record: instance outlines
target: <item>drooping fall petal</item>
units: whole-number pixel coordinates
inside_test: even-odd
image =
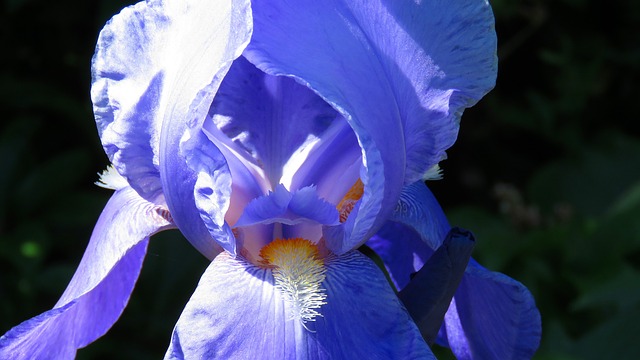
[[[258,267],[239,258],[233,259],[226,254],[219,255],[206,271],[176,326],[165,359],[217,358],[224,359],[435,359],[410,317],[386,282],[383,275],[373,262],[358,252],[353,251],[326,261],[326,280],[321,284],[326,293],[326,303],[318,309],[321,315],[303,325],[299,319],[292,318],[292,306],[284,300],[280,291],[276,288],[271,270]]]
[[[165,218],[166,210],[144,200],[130,186],[115,192],[103,211],[95,227],[88,246],[77,270],[66,290],[53,309],[20,324],[9,331],[0,340],[0,359],[69,359],[75,357],[76,350],[89,344],[104,334],[118,319],[127,303],[140,271],[147,247],[149,236],[173,225]]]
[[[532,295],[524,285],[503,274],[487,270],[471,259],[447,312],[437,339],[438,344],[449,346],[459,359],[528,359],[534,354],[539,344],[541,333],[540,315]],[[427,200],[434,197],[421,181],[405,188],[409,194],[402,194],[401,199],[415,199],[410,202],[404,202],[405,207],[399,203],[396,213],[377,235],[369,240],[367,244],[381,257],[399,291],[412,281],[411,274],[419,271],[437,249],[434,245],[441,246],[444,236],[439,240],[429,238],[438,234],[447,234],[450,228],[439,205],[435,202]],[[421,220],[416,214],[431,214]],[[407,206],[424,208],[410,210]],[[445,221],[432,221],[439,218]]]

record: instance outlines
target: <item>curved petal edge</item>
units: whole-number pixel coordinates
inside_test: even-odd
[[[326,260],[326,277],[322,284],[326,292],[326,303],[319,308],[320,315],[305,325],[299,320],[291,317],[292,305],[286,301],[275,283],[271,270],[257,267],[238,257],[234,259],[226,253],[220,254],[208,268],[175,327],[170,347],[164,359],[212,358],[229,359],[395,359],[435,359],[410,317],[386,282],[382,273],[371,260],[356,251]]]
[[[64,359],[73,358],[78,348],[84,347],[106,333],[119,317],[127,303],[141,269],[148,243],[148,237],[154,233],[172,227],[165,210],[144,200],[132,188],[128,187],[116,191],[106,206],[97,223],[86,251],[75,274],[63,295],[53,309],[24,322],[7,332],[0,340],[0,359]]]

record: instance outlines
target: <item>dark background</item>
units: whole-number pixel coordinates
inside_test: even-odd
[[[574,0],[494,0],[500,59],[497,88],[464,115],[459,139],[443,164],[445,180],[429,183],[453,223],[475,231],[478,241],[475,257],[489,268],[506,273],[527,285],[536,297],[543,318],[543,340],[536,359],[633,359],[640,358],[640,126],[636,109],[640,102],[640,2],[623,0],[600,1]],[[92,184],[108,163],[100,145],[89,102],[90,62],[98,32],[106,21],[128,3],[123,1],[39,0],[4,0],[0,16],[0,280],[0,333],[50,308],[63,291],[81,257],[94,224],[111,193]],[[106,336],[78,353],[79,359],[160,359],[168,345],[172,327],[208,263],[175,230],[153,238],[138,286],[122,318]]]

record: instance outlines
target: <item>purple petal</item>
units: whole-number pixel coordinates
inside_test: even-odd
[[[460,285],[445,317],[445,322],[437,342],[450,347],[457,358],[462,360],[481,359],[531,359],[539,346],[541,334],[541,318],[532,295],[524,285],[503,274],[489,271],[472,260],[467,269]]]
[[[450,226],[444,213],[437,200],[422,180],[404,187],[390,220],[402,223],[412,228],[417,232],[424,243],[434,250],[439,248],[450,230]]]
[[[398,295],[409,312],[419,327],[424,338],[430,345],[434,343],[443,322],[447,310],[464,274],[475,244],[475,239],[471,233],[457,228],[453,228],[443,243],[434,253],[420,270],[415,274],[410,282]]]
[[[362,166],[362,153],[355,134],[347,122],[343,120],[336,121],[324,132],[322,137],[310,150],[305,158],[292,174],[283,181],[286,185],[289,181],[289,189],[297,189],[312,185],[316,186],[318,195],[331,203],[338,204],[353,185],[359,179]]]
[[[158,165],[154,158],[157,151],[159,131],[161,120],[156,115],[160,106],[160,94],[166,80],[165,75],[157,66],[152,66],[154,53],[139,45],[157,41],[148,27],[144,26],[144,22],[152,22],[161,34],[167,26],[168,19],[148,8],[147,3],[140,3],[123,10],[106,24],[99,36],[92,64],[92,84],[91,95],[96,122],[104,149],[114,166],[145,199],[155,202],[162,194],[162,188],[159,176]]]
[[[322,283],[326,290],[326,303],[318,310],[323,314],[305,324],[310,330],[305,329],[300,321],[290,318],[290,306],[275,287],[271,271],[254,266],[239,258],[235,259],[224,253],[218,256],[204,274],[195,292],[177,323],[165,359],[215,358],[226,359],[434,359],[433,355],[421,337],[416,327],[394,293],[386,283],[383,275],[371,260],[356,252],[351,252],[327,262],[326,280]]]
[[[124,10],[109,21],[100,33],[92,65],[92,88],[91,93],[96,121],[105,151],[116,168],[145,199],[158,203],[162,202],[162,187],[159,171],[159,141],[163,118],[170,117],[175,121],[186,122],[185,112],[196,93],[209,83],[221,65],[229,61],[226,57],[228,52],[237,52],[237,57],[248,41],[251,31],[251,15],[246,1],[229,2],[190,1],[188,5],[182,1],[143,1]],[[180,114],[175,112],[176,107],[186,110]],[[190,69],[185,75],[184,68]]]
[[[391,221],[386,223],[366,244],[376,252],[383,260],[390,273],[391,278],[398,289],[402,289],[408,284],[411,275],[420,269],[435,250],[439,248],[450,229],[447,219],[439,204],[431,192],[421,180],[405,187],[391,217]]]
[[[159,50],[153,55],[159,65],[171,80],[171,86],[164,89],[162,96],[164,108],[157,115],[163,117],[159,148],[160,173],[166,201],[177,225],[188,240],[202,253],[211,259],[221,250],[220,243],[232,253],[235,248],[235,242],[228,228],[220,218],[225,214],[230,202],[231,186],[228,166],[221,163],[220,151],[203,139],[202,126],[213,98],[232,61],[240,55],[250,38],[252,29],[250,5],[248,0],[219,1],[213,2],[204,0],[184,2],[176,1],[158,5],[156,10],[164,13],[172,21],[164,38],[154,32],[154,49]],[[215,201],[215,205],[204,204],[209,200]],[[148,23],[148,28],[155,28],[154,23]],[[208,194],[212,189],[216,195]]]
[[[86,346],[104,334],[120,316],[127,303],[140,271],[147,247],[149,235],[172,226],[163,216],[167,211],[144,200],[131,188],[127,187],[116,192],[105,207],[94,229],[91,239],[79,266],[73,278],[62,296],[53,309],[24,322],[7,332],[0,340],[0,359],[73,358],[77,349]]]
[[[321,98],[304,86],[287,77],[279,77],[268,75],[258,69],[241,56],[236,60],[222,83],[211,107],[212,123],[261,164],[273,187],[280,182],[286,164],[296,152],[308,146],[320,137],[330,125],[336,121],[344,121],[334,109]]]
[[[222,153],[210,140],[203,131],[198,132],[194,131],[191,138],[187,138],[184,142],[181,149],[184,153],[187,166],[197,174],[195,184],[193,184],[193,199],[200,215],[199,219],[189,218],[187,223],[183,223],[183,227],[196,228],[192,233],[197,233],[201,221],[205,226],[212,239],[223,249],[235,255],[237,245],[231,229],[225,220],[225,215],[231,203],[232,175],[225,158]],[[183,184],[176,183],[176,179],[167,179],[166,183],[171,184],[172,188],[177,188]],[[206,255],[213,255],[211,251],[220,251],[212,246],[204,249]],[[184,215],[192,215],[190,206],[186,210],[184,204],[177,204],[185,211]],[[191,200],[188,192],[182,189],[175,190]],[[205,233],[203,241],[196,244],[206,246],[209,242]],[[182,186],[191,186],[190,182]]]
[[[216,127],[212,120],[208,116],[203,125],[202,130],[209,140],[217,147],[224,157],[232,178],[231,191],[231,200],[225,218],[230,224],[234,224],[243,212],[245,206],[252,200],[266,193],[271,189],[271,185],[266,178],[264,172],[251,156],[235,143]]]
[[[493,86],[496,73],[496,42],[491,9],[486,1],[416,2],[400,2],[396,4],[383,4],[378,1],[361,2],[336,0],[331,2],[301,1],[257,1],[253,3],[255,33],[244,55],[260,69],[270,74],[292,76],[315,91],[343,115],[354,130],[363,149],[366,171],[361,177],[366,188],[356,220],[326,234],[334,239],[329,243],[338,254],[360,244],[378,230],[391,212],[403,186],[417,180],[433,165],[443,159],[445,150],[453,144],[457,135],[459,118],[464,108],[472,105]]]
[[[282,185],[278,185],[275,190],[267,195],[261,197],[254,200],[248,204],[239,220],[235,225],[240,227],[258,224],[268,224],[276,222],[288,225],[293,225],[311,221],[319,224],[330,225],[335,225],[339,224],[339,215],[335,206],[319,198],[314,187],[306,187],[291,193]]]
[[[402,290],[409,283],[412,274],[416,273],[432,255],[434,251],[427,246],[420,238],[419,234],[412,229],[402,224],[395,222],[387,222],[372,238],[367,241],[366,245],[372,249],[383,261],[391,279],[398,290]]]
[[[489,271],[471,259],[456,293],[445,316],[445,322],[440,330],[437,342],[442,345],[449,346],[459,359],[520,359],[530,358],[538,347],[540,336],[540,316],[531,293],[520,283],[502,274]],[[392,279],[400,291],[408,284],[412,273],[417,272],[432,255],[435,249],[434,245],[440,246],[442,240],[434,241],[439,235],[450,229],[442,210],[426,187],[414,184],[407,187],[401,198],[405,199],[404,205],[400,202],[393,217],[394,221],[388,223],[367,243],[383,260]],[[421,209],[412,209],[408,207],[424,207]]]
[[[293,192],[293,197],[289,205],[289,209],[295,216],[307,219],[323,225],[335,225],[339,224],[339,214],[334,204],[329,203],[320,198],[314,185],[299,189]]]

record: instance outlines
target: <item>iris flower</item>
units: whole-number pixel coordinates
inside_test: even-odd
[[[13,328],[0,339],[0,359],[67,359],[110,329],[126,305],[141,268],[151,234],[175,227],[211,262],[174,328],[166,359],[428,359],[433,357],[427,341],[449,346],[459,359],[517,359],[531,357],[539,342],[540,318],[532,298],[523,284],[483,268],[472,259],[467,267],[470,234],[450,229],[443,213],[422,180],[435,170],[456,138],[461,114],[493,87],[496,74],[496,42],[492,12],[484,0],[416,1],[367,0],[268,0],[150,0],[127,8],[110,20],[100,34],[92,66],[92,97],[98,131],[113,168],[102,175],[101,185],[115,190],[98,221],[77,272],[54,308]],[[356,249],[366,243],[381,257],[398,291],[398,297],[378,266]],[[435,321],[420,314],[435,309]]]

